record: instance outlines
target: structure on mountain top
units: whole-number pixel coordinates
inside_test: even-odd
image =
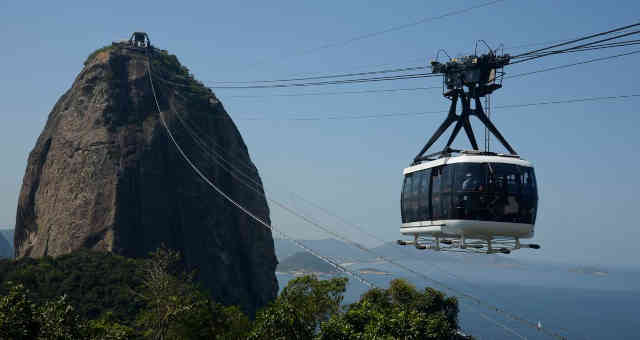
[[[134,47],[147,48],[151,47],[150,39],[149,38],[147,33],[145,32],[134,32],[129,40],[129,44]]]

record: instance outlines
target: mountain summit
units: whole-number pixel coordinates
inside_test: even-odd
[[[29,157],[18,204],[15,231],[15,253],[17,258],[55,256],[83,249],[111,252],[130,257],[142,257],[162,245],[180,251],[188,268],[197,270],[197,277],[219,303],[240,305],[250,315],[276,297],[278,287],[275,275],[276,260],[271,231],[256,223],[209,188],[186,163],[170,140],[161,123],[154,99],[147,64],[149,60],[159,105],[177,141],[198,167],[217,185],[234,199],[269,223],[269,211],[265,198],[254,191],[263,192],[260,178],[237,128],[214,93],[196,80],[174,55],[151,47],[141,48],[125,43],[115,43],[92,53],[71,87],[58,101],[49,115],[46,125]],[[243,171],[256,185],[251,189],[238,182],[223,167],[229,165]]]

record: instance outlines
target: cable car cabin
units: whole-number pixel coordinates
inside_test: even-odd
[[[400,244],[415,244],[418,248],[444,250],[447,245],[454,248],[479,250],[488,247],[484,252],[499,252],[506,253],[521,247],[540,248],[536,245],[520,245],[519,238],[533,238],[538,199],[534,169],[531,163],[516,156],[508,156],[491,153],[462,152],[462,154],[423,162],[404,169],[404,183],[401,197],[402,235],[414,235],[415,241],[399,241]]]
[[[505,253],[524,247],[538,249],[538,244],[520,244],[520,238],[533,238],[538,199],[534,169],[530,162],[522,160],[485,113],[481,100],[502,87],[496,74],[504,74],[502,68],[509,63],[510,55],[498,55],[489,48],[489,53],[480,56],[476,54],[458,59],[450,59],[447,63],[431,62],[432,74],[443,74],[445,91],[442,95],[451,101],[447,116],[414,159],[411,166],[404,170],[404,181],[401,202],[402,226],[400,230],[403,235],[410,235],[415,238],[411,241],[397,240],[400,245],[414,245],[420,249],[429,249],[470,252]],[[480,152],[470,119],[474,115],[485,127],[485,152]],[[461,130],[465,132],[474,151],[455,150],[450,147]],[[449,127],[456,123],[443,149],[433,154],[426,153]],[[510,154],[506,155],[489,152],[490,132]],[[457,105],[458,100],[462,107],[458,115]]]

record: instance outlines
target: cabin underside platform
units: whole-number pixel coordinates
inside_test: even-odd
[[[435,226],[421,228],[423,232],[417,232],[413,233],[405,228],[402,233],[405,235],[413,235],[413,240],[397,240],[398,245],[412,245],[419,249],[456,252],[494,254],[498,253],[505,254],[510,254],[512,251],[524,248],[536,249],[540,249],[539,244],[527,243],[521,243],[520,237],[500,236],[483,236],[465,237],[464,234],[457,235],[448,233],[446,234],[442,233],[441,227]],[[432,229],[428,233],[426,229]]]

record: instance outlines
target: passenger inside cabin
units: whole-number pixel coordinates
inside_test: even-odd
[[[481,179],[480,179],[475,176],[470,172],[465,175],[465,179],[462,184],[462,191],[483,191],[483,187]]]

